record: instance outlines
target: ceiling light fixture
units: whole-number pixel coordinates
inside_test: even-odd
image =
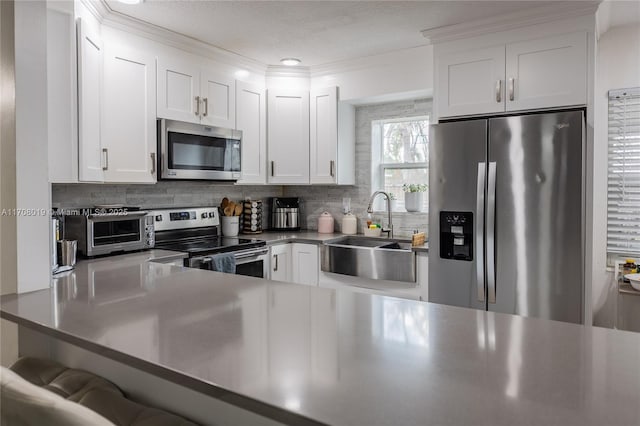
[[[284,58],[280,60],[281,64],[282,64],[286,66],[295,66],[300,64],[301,62],[301,60],[296,58]]]
[[[249,76],[250,75],[249,71],[245,70],[239,70],[235,72],[235,77],[238,78],[245,78]]]
[[[131,5],[140,4],[144,2],[144,0],[116,0],[119,2],[124,4]]]

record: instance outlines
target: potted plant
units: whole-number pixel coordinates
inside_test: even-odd
[[[403,186],[405,201],[405,209],[409,212],[421,212],[423,207],[424,199],[424,194],[428,187],[426,184],[404,184]]]

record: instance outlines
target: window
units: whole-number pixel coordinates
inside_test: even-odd
[[[607,208],[608,212],[607,227],[607,252],[612,255],[640,255],[640,88],[609,91],[608,132],[608,185]]]
[[[429,116],[421,116],[387,120],[372,121],[372,190],[383,190],[396,198],[394,211],[405,211],[403,184],[428,184],[428,150]],[[386,210],[383,199],[379,198],[374,206],[377,211]],[[426,212],[428,207],[428,197],[426,192],[423,198],[424,203],[422,212]]]

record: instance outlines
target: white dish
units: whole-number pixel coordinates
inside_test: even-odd
[[[634,274],[628,274],[624,276],[627,279],[629,279],[631,285],[635,290],[640,291],[640,273],[636,273]]]

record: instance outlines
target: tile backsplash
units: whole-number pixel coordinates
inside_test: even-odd
[[[97,204],[119,204],[149,208],[189,207],[207,205],[219,205],[223,197],[238,201],[246,198],[261,199],[267,202],[267,198],[277,196],[300,197],[302,201],[301,227],[308,229],[317,229],[317,217],[324,211],[329,211],[335,219],[336,229],[340,230],[342,214],[342,198],[347,197],[351,198],[351,209],[358,219],[358,228],[361,233],[363,221],[367,217],[366,209],[369,198],[373,191],[371,187],[371,121],[376,120],[425,115],[431,113],[431,99],[418,100],[361,106],[356,107],[356,184],[351,186],[240,186],[231,184],[194,181],[161,181],[154,185],[112,184],[52,184],[52,207],[74,208],[93,206]],[[428,226],[428,215],[424,213],[394,213],[394,229],[397,237],[408,236],[415,230],[426,231]],[[374,217],[386,220],[386,214],[375,213]]]

